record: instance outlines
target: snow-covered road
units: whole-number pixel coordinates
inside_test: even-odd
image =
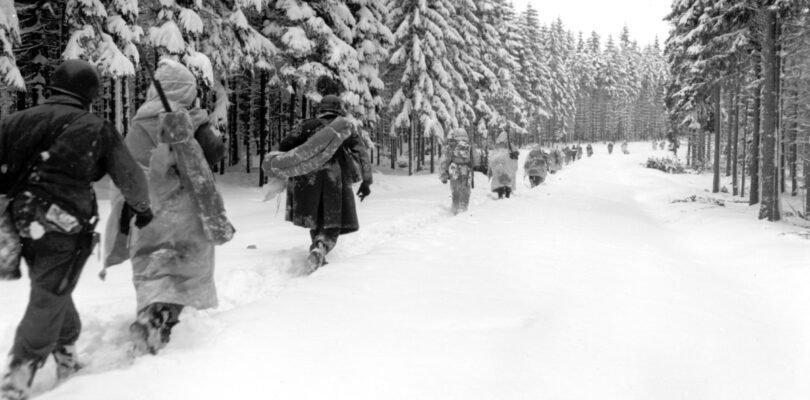
[[[612,154],[597,144],[595,155],[572,164],[532,191],[523,184],[511,200],[493,200],[484,176],[478,173],[470,211],[455,217],[449,213],[449,189],[434,176],[403,177],[377,174],[371,197],[359,205],[361,231],[341,238],[326,267],[305,278],[295,273],[305,261],[309,232],[283,221],[283,204],[261,202],[264,193],[232,178],[223,183],[227,206],[238,231],[235,240],[217,250],[217,274],[221,304],[217,310],[184,313],[169,345],[160,355],[128,359],[126,328],[135,309],[128,266],[115,267],[104,284],[95,277],[100,261],[92,259],[74,296],[86,326],[78,347],[89,365],[82,374],[55,388],[52,363],[38,375],[34,390],[41,399],[510,399],[753,399],[807,399],[810,388],[810,242],[792,233],[801,228],[755,220],[756,210],[727,200],[725,208],[705,203],[671,203],[693,194],[706,196],[710,176],[668,175],[641,166],[651,153],[649,143],[631,144],[631,155]],[[0,347],[8,349],[27,294],[27,280],[0,283]]]

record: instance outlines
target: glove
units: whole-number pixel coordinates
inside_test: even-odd
[[[362,202],[366,196],[367,197],[371,192],[369,185],[366,181],[363,181],[360,186],[358,191],[357,194]]]
[[[130,232],[130,224],[132,219],[135,215],[135,211],[130,205],[125,203],[122,208],[119,223],[119,230],[121,234],[128,235]]]
[[[148,208],[141,212],[136,212],[137,214],[135,222],[136,227],[140,229],[145,227],[151,222],[153,218],[153,214],[150,208]]]

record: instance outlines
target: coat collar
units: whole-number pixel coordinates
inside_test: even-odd
[[[54,94],[44,101],[45,104],[60,104],[78,107],[87,110],[88,108],[78,99],[68,95],[60,94]]]

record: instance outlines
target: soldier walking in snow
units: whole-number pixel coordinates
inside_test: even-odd
[[[623,154],[629,154],[628,143],[626,140],[624,141],[623,141],[621,145],[621,149]]]
[[[524,174],[528,176],[532,188],[537,186],[545,180],[548,170],[548,162],[547,164],[548,155],[543,151],[539,145],[538,145],[529,152],[524,163]]]
[[[455,130],[452,137],[447,139],[444,155],[440,163],[440,179],[443,184],[450,182],[451,187],[452,201],[451,211],[456,214],[466,211],[469,205],[469,200],[471,192],[471,175],[473,172],[473,167],[477,165],[476,152],[472,151],[469,139],[465,130],[460,128]]]
[[[613,149],[614,145],[613,142],[608,142],[607,145],[607,147],[609,154],[612,154]]]
[[[586,149],[587,156],[590,157],[593,155],[593,148],[591,144],[587,144]]]
[[[361,183],[357,194],[361,201],[371,193],[372,175],[365,144],[359,134],[352,133],[325,164],[316,170],[307,174],[290,178],[287,188],[286,219],[298,226],[310,229],[311,244],[308,260],[310,273],[326,263],[325,257],[335,246],[339,236],[357,231],[359,227],[352,183]],[[335,95],[327,95],[320,101],[317,118],[303,120],[294,133],[281,141],[279,149],[284,152],[292,150],[302,145],[317,132],[327,126],[333,126],[332,122],[345,115],[342,100]]]
[[[54,71],[50,88],[52,93],[45,103],[11,115],[0,123],[0,190],[11,199],[10,209],[21,239],[22,255],[26,262],[31,283],[29,304],[17,329],[7,368],[0,384],[0,397],[7,400],[26,399],[35,373],[49,355],[53,354],[57,368],[57,378],[64,379],[79,368],[75,345],[81,331],[81,322],[72,299],[72,293],[96,240],[97,203],[92,184],[108,174],[121,190],[140,227],[146,226],[152,218],[145,176],[125,146],[120,135],[110,123],[88,112],[91,102],[97,96],[100,80],[95,67],[84,61],[70,60],[63,63]]]
[[[131,258],[137,303],[136,319],[129,327],[137,351],[154,354],[168,343],[173,326],[179,322],[179,316],[184,307],[204,309],[218,306],[214,277],[214,245],[222,241],[211,237],[209,224],[212,219],[200,207],[198,201],[218,196],[218,192],[201,193],[190,181],[211,180],[210,166],[219,161],[225,154],[224,145],[209,121],[207,112],[194,106],[197,95],[196,79],[186,67],[175,61],[164,59],[160,63],[155,76],[162,86],[173,112],[164,114],[164,109],[154,85],[149,88],[146,101],[137,111],[125,143],[142,168],[148,171],[148,179],[152,202],[155,206],[155,218],[149,226],[132,229],[129,208],[123,205],[119,197],[114,197],[105,237],[105,268]],[[190,160],[181,159],[181,152],[175,146],[187,141],[202,148],[198,159]],[[179,118],[187,124],[181,130],[175,125]],[[188,171],[186,163],[196,165]]]
[[[492,193],[493,192],[497,193],[499,199],[504,197],[509,198],[516,189],[516,182],[517,162],[516,158],[512,158],[509,149],[508,151],[506,141],[499,137],[493,150],[489,156],[490,160],[489,169],[487,174],[490,179]]]

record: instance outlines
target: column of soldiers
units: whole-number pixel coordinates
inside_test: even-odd
[[[196,79],[184,65],[164,58],[160,62],[145,102],[138,109],[125,139],[112,124],[89,110],[100,89],[100,77],[94,65],[78,60],[64,61],[52,74],[47,101],[0,120],[0,230],[0,281],[20,278],[19,258],[26,260],[30,282],[30,297],[0,379],[0,400],[27,399],[33,379],[48,357],[55,359],[57,380],[66,379],[82,367],[75,348],[83,325],[71,297],[86,262],[97,243],[98,208],[93,184],[108,174],[116,188],[106,226],[103,275],[107,267],[131,260],[138,309],[129,328],[135,352],[155,354],[169,342],[171,333],[185,307],[204,309],[218,306],[214,276],[215,246],[229,241],[235,231],[225,215],[221,194],[214,184],[211,168],[225,156],[225,146],[205,111],[198,107]],[[333,249],[339,236],[359,229],[351,183],[360,183],[357,195],[361,201],[370,195],[371,172],[364,144],[353,124],[346,117],[340,97],[335,93],[323,98],[317,117],[303,122],[282,144],[282,152],[271,153],[265,166],[275,180],[288,184],[287,220],[310,230],[311,242],[308,273],[326,264],[326,255]]]
[[[99,93],[100,79],[96,68],[86,62],[72,59],[59,66],[52,75],[49,97],[44,103],[13,114],[0,121],[0,195],[5,196],[4,220],[19,237],[18,249],[26,263],[31,284],[29,302],[17,330],[0,383],[0,400],[25,400],[35,375],[49,356],[55,360],[58,380],[67,378],[81,368],[75,346],[81,332],[81,320],[71,297],[81,272],[99,237],[95,232],[99,212],[92,184],[109,174],[115,187],[104,245],[104,269],[131,260],[138,309],[129,328],[136,352],[156,354],[170,341],[171,332],[185,308],[205,309],[218,306],[214,276],[215,246],[229,241],[235,232],[225,215],[223,200],[214,183],[211,168],[225,156],[225,148],[206,111],[198,107],[196,78],[183,64],[169,60],[161,60],[145,102],[137,110],[126,139],[107,121],[90,112],[90,106]],[[287,192],[285,219],[309,231],[311,238],[306,274],[325,265],[340,236],[359,230],[355,194],[362,201],[371,194],[372,176],[366,146],[347,114],[337,89],[324,95],[315,117],[303,121],[281,142],[279,151],[269,153],[264,165],[275,193]],[[483,152],[473,147],[464,129],[458,129],[448,138],[440,165],[440,180],[451,185],[453,214],[468,210],[474,169],[481,167]],[[501,199],[515,193],[518,156],[503,134],[496,141],[486,168],[492,190]],[[527,156],[523,167],[533,188],[567,164],[582,157],[583,147],[578,145],[546,152],[536,145]],[[0,248],[0,279],[20,278],[19,263],[3,263],[9,249]],[[591,145],[587,145],[587,156],[594,154]],[[351,185],[360,184],[356,194]]]

